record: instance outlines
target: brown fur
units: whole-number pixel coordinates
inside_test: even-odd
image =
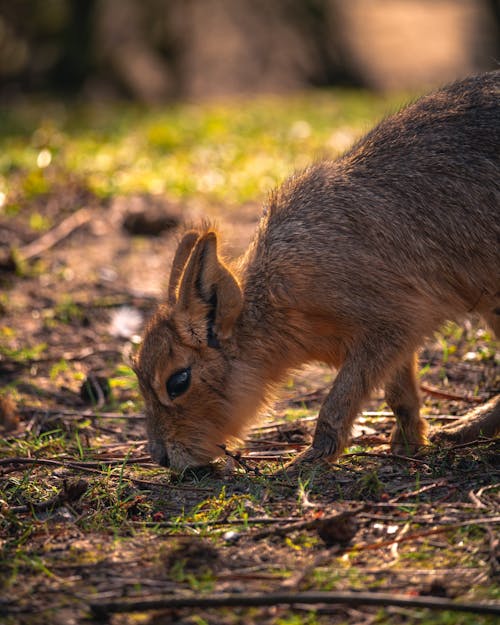
[[[375,387],[385,383],[387,400],[397,419],[392,438],[393,450],[409,453],[427,441],[427,423],[420,417],[415,350],[446,320],[456,320],[473,311],[479,314],[500,334],[500,71],[459,82],[422,99],[381,123],[339,160],[320,163],[289,179],[269,200],[255,238],[236,272],[231,271],[218,257],[216,232],[205,229],[184,235],[172,267],[168,304],[161,305],[147,328],[137,362],[137,372],[144,397],[152,457],[177,469],[203,464],[221,454],[219,445],[241,434],[289,370],[312,360],[328,363],[340,370],[320,412],[310,457],[337,457],[348,442],[352,424],[364,401]],[[171,401],[164,385],[174,372],[191,367],[192,383],[185,393]],[[498,411],[490,430],[499,429]]]

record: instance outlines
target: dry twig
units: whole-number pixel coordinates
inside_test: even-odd
[[[326,517],[321,517],[310,520],[296,522],[279,527],[274,527],[254,534],[253,539],[258,540],[267,537],[271,535],[276,536],[285,536],[290,533],[295,531],[316,529],[320,533],[326,533],[328,528],[335,526],[339,526],[350,519],[351,519],[366,509],[366,505],[364,504],[350,510],[345,510],[337,514]]]
[[[237,463],[244,469],[246,473],[252,473],[256,476],[261,476],[262,474],[259,468],[250,466],[243,457],[240,452],[233,453],[228,450],[225,445],[217,445],[224,453],[228,457],[232,459]]]
[[[88,603],[95,617],[104,617],[112,613],[126,613],[151,610],[195,607],[200,608],[212,608],[236,606],[243,607],[306,604],[338,604],[356,606],[362,605],[412,607],[480,614],[500,615],[500,603],[461,603],[442,598],[429,596],[413,597],[382,593],[310,591],[306,592],[245,593],[198,596],[191,595],[183,597],[175,596],[164,597],[130,598],[102,601],[93,600]]]
[[[77,229],[90,221],[94,215],[94,211],[88,208],[82,208],[69,216],[52,229],[44,234],[34,241],[20,248],[19,253],[21,260],[26,261],[41,255],[44,252],[53,247],[68,236]]]
[[[435,397],[455,401],[462,401],[474,403],[481,403],[485,401],[484,398],[479,397],[471,395],[461,395],[444,391],[430,387],[424,384],[420,384],[420,388],[423,392]]]

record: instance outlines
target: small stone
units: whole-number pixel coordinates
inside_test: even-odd
[[[223,538],[226,542],[231,543],[235,543],[240,539],[241,535],[239,532],[233,530],[229,530],[223,534]]]

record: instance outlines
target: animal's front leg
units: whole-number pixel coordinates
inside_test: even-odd
[[[353,422],[360,410],[363,402],[371,389],[371,382],[365,368],[360,368],[348,358],[339,373],[332,388],[324,401],[320,411],[311,449],[312,453],[318,458],[333,460],[337,459],[349,443]]]
[[[368,366],[362,350],[348,356],[339,372],[331,389],[324,401],[320,410],[312,445],[292,461],[286,468],[287,475],[295,476],[304,467],[323,461],[335,461],[349,443],[353,422],[363,403],[374,385],[374,378],[373,373],[378,369]]]
[[[294,475],[305,465],[310,465],[319,461],[335,461],[342,453],[349,442],[353,423],[361,408],[363,403],[369,396],[370,392],[388,376],[390,372],[404,356],[405,352],[397,344],[376,342],[372,340],[351,350],[337,376],[332,387],[321,408],[312,445],[287,466],[287,473]]]

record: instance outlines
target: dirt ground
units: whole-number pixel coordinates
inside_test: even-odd
[[[12,624],[103,622],[121,623],[260,624],[493,623],[496,617],[383,603],[380,607],[291,600],[265,607],[131,607],[127,602],[152,597],[185,599],[230,594],[318,591],[389,593],[392,597],[450,599],[462,604],[484,602],[500,611],[498,526],[500,521],[498,439],[450,448],[431,448],[414,459],[389,454],[388,437],[393,422],[379,391],[358,421],[351,447],[335,467],[315,469],[296,484],[272,475],[310,440],[316,414],[335,372],[319,364],[291,376],[279,400],[243,442],[238,457],[212,469],[175,475],[150,463],[137,384],[127,364],[143,325],[164,289],[179,229],[169,228],[159,236],[133,235],[122,226],[132,204],[139,212],[155,206],[181,223],[208,217],[219,222],[230,259],[243,251],[259,218],[260,206],[249,204],[236,214],[221,207],[182,206],[148,196],[115,200],[105,205],[70,180],[63,191],[39,199],[38,212],[59,222],[70,217],[76,203],[89,210],[82,225],[29,260],[23,260],[33,240],[44,243],[28,224],[27,209],[0,222],[0,249],[2,256],[0,315],[0,374],[3,440],[0,450],[0,622]],[[423,410],[437,429],[488,399],[500,389],[497,346],[484,327],[474,319],[462,327],[450,325],[421,351]],[[17,250],[17,270],[6,260],[13,245]],[[99,378],[101,383],[89,391],[84,381]]]

